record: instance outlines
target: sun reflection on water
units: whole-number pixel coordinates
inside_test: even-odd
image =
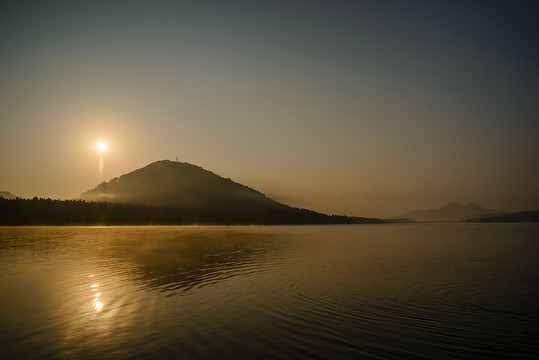
[[[94,308],[96,312],[100,312],[104,304],[103,303],[100,299],[101,293],[99,290],[99,284],[95,283],[90,286],[90,287],[93,293],[92,306]],[[89,277],[94,277],[94,275],[89,275]]]

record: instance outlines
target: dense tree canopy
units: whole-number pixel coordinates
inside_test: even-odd
[[[5,199],[0,196],[0,225],[173,225],[196,224],[221,224],[225,225],[244,224],[341,224],[364,223],[380,223],[382,219],[375,219],[341,216],[321,214],[313,211],[285,206],[274,209],[245,210],[201,209],[184,209],[176,207],[155,207],[144,205],[136,205],[102,202],[88,202],[81,200],[56,200],[39,198],[27,199]]]

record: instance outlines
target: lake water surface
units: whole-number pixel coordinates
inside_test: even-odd
[[[539,358],[539,224],[403,224],[399,225],[372,225],[251,227],[0,227],[0,359],[46,358],[67,359],[271,358],[460,359]]]

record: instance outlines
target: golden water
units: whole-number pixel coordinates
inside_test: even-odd
[[[292,358],[453,359],[538,358],[539,351],[539,224],[408,224],[404,225],[374,225],[255,227],[0,227],[0,358],[84,358],[107,359],[232,358]]]

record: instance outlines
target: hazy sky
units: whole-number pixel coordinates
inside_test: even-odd
[[[108,180],[163,158],[190,162],[254,188],[289,204],[331,213],[365,216],[392,216],[417,208],[435,208],[451,201],[476,202],[488,208],[512,210],[539,209],[539,1],[115,1],[3,1],[0,16],[0,189],[25,197],[75,198],[98,183],[97,142],[102,139],[110,146],[105,156],[104,178]]]

